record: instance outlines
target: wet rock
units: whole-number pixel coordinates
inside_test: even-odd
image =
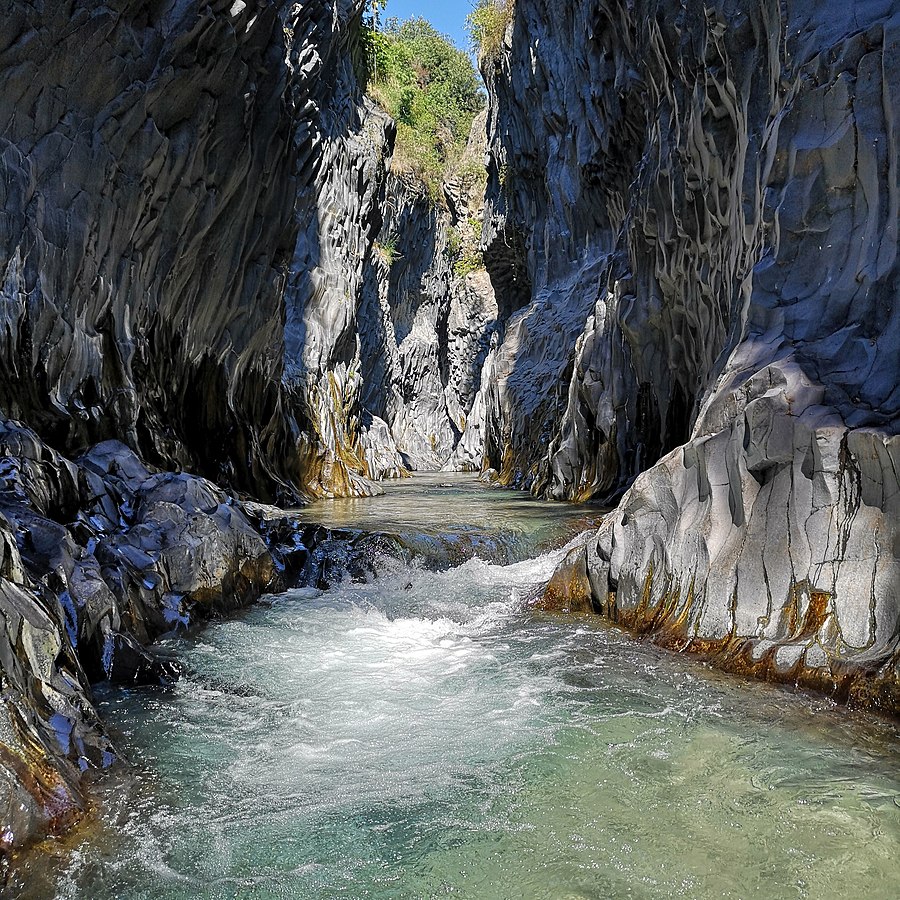
[[[0,728],[0,754],[9,815],[3,822],[3,847],[14,848],[49,830],[65,830],[81,814],[81,773],[110,765],[115,755],[92,704],[90,682],[101,678],[120,683],[168,683],[179,675],[177,664],[156,658],[145,646],[157,636],[246,603],[277,584],[275,562],[263,538],[234,500],[204,478],[150,470],[123,444],[108,440],[74,461],[64,458],[23,426],[0,419],[0,457],[4,462],[0,476],[0,669],[8,719]]]
[[[533,609],[557,613],[593,613],[592,588],[588,575],[586,551],[584,547],[578,547],[570,551],[554,572],[542,595],[532,605]]]
[[[816,685],[897,711],[900,596],[898,563],[897,372],[898,197],[896,112],[900,88],[897,5],[750,1],[726,4],[657,0],[547,4],[518,0],[506,45],[484,66],[489,88],[489,179],[484,241],[504,325],[502,338],[486,363],[477,415],[461,442],[503,481],[552,498],[621,501],[599,532],[590,569],[595,604],[620,621],[681,647],[709,650],[736,669]]]

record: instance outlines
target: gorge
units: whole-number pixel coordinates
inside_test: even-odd
[[[0,734],[4,856],[91,819],[92,785],[123,754],[106,721],[154,746],[131,700],[184,677],[159,721],[215,731],[205,707],[194,721],[181,705],[185,691],[256,692],[252,659],[233,678],[197,646],[196,623],[226,616],[204,632],[222,660],[250,658],[240,622],[257,623],[273,646],[312,627],[319,639],[296,652],[325,671],[328,623],[372,637],[335,652],[376,655],[395,623],[425,621],[440,673],[482,640],[512,674],[465,684],[474,697],[495,687],[504,701],[470,710],[481,744],[465,750],[460,779],[476,779],[538,724],[500,716],[524,661],[529,643],[562,641],[561,679],[600,693],[546,704],[554,729],[579,722],[576,744],[609,712],[595,672],[607,672],[618,696],[648,667],[686,689],[612,712],[707,727],[735,688],[654,647],[693,651],[717,667],[812,690],[839,702],[896,718],[900,696],[900,315],[898,311],[900,190],[900,12],[890,0],[809,3],[798,0],[491,0],[500,26],[480,52],[488,105],[474,120],[465,165],[434,190],[398,159],[396,123],[368,93],[364,0],[89,0],[58,3],[5,0],[0,5],[0,648],[4,713]],[[329,498],[368,498],[376,520],[395,494],[430,481],[400,475],[444,470],[450,486],[466,471],[567,523],[543,541],[508,542],[493,518],[456,530],[468,507],[425,489],[434,528],[368,527],[358,504],[344,523],[314,513]],[[850,766],[877,809],[879,835],[898,833],[894,726],[871,718],[856,737],[865,748]],[[879,838],[867,863],[869,896],[887,895],[897,867]],[[781,722],[757,711],[789,702],[775,692],[726,717],[734,730]],[[770,745],[764,771],[781,752],[800,760],[788,783],[816,758],[816,744]],[[436,883],[403,883],[396,896],[416,896],[449,882],[454,857]],[[805,700],[801,720],[841,720],[822,700]],[[459,266],[459,242],[476,248],[484,267]],[[420,606],[430,596],[463,603],[458,614]],[[414,670],[447,703],[451,684]],[[98,896],[90,872],[74,876],[81,896]],[[188,897],[229,868],[179,887]],[[646,895],[672,894],[674,882],[662,878]],[[226,617],[264,597],[248,620]],[[150,646],[173,632],[177,653]],[[410,737],[410,759],[432,746]],[[369,602],[377,624],[354,621]],[[320,699],[339,706],[340,682]],[[543,698],[541,677],[521,679]],[[387,597],[359,598],[374,583]],[[480,621],[482,605],[505,623]],[[561,790],[538,778],[532,791]],[[366,680],[351,670],[348,691]]]

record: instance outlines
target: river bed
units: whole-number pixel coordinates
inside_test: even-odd
[[[560,618],[528,611],[527,601],[550,575],[568,538],[600,517],[595,509],[544,503],[459,476],[441,475],[388,484],[385,497],[318,503],[304,513],[327,526],[385,530],[437,548],[414,564],[385,557],[368,583],[340,582],[323,591],[304,588],[273,597],[234,618],[162,644],[190,673],[171,689],[105,690],[99,708],[135,772],[103,784],[103,825],[41,864],[33,861],[26,895],[68,898],[554,898],[894,898],[900,885],[900,746],[896,724],[834,706],[829,701],[727,676],[620,632],[593,618]]]

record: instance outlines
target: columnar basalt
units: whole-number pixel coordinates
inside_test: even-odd
[[[285,12],[286,3],[91,2],[75,4],[4,3],[0,75],[3,217],[0,227],[0,269],[4,276],[0,316],[0,410],[27,422],[60,449],[77,450],[101,439],[120,438],[145,457],[168,466],[187,466],[244,490],[269,495],[290,487],[290,412],[281,402],[281,281],[292,243],[290,223],[294,199],[293,125],[313,74],[288,68],[288,28],[308,29],[308,10]]]
[[[604,2],[546,4],[519,0],[504,48],[484,65],[491,89],[489,213],[485,231],[489,267],[514,312],[496,354],[497,384],[485,389],[486,461],[501,477],[553,498],[614,498],[631,485],[586,552],[596,607],[621,622],[659,634],[678,646],[717,650],[739,668],[780,679],[810,682],[896,710],[900,630],[898,374],[898,111],[900,14],[890,2],[862,4]],[[543,399],[532,373],[541,367]]]

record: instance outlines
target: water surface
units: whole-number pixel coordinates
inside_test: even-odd
[[[552,572],[562,543],[595,512],[547,503],[444,476],[389,486],[386,498],[318,504],[309,515],[325,524],[422,533],[442,543],[447,535],[464,535],[478,555],[448,569],[380,560],[374,581],[289,592],[191,637],[166,640],[164,648],[187,664],[191,674],[170,690],[108,691],[100,705],[140,775],[108,785],[107,824],[31,879],[64,898],[592,898],[897,897],[900,880],[900,745],[894,724],[832,707],[828,702],[711,672],[698,663],[636,641],[593,619],[560,619],[528,612],[525,601]]]

